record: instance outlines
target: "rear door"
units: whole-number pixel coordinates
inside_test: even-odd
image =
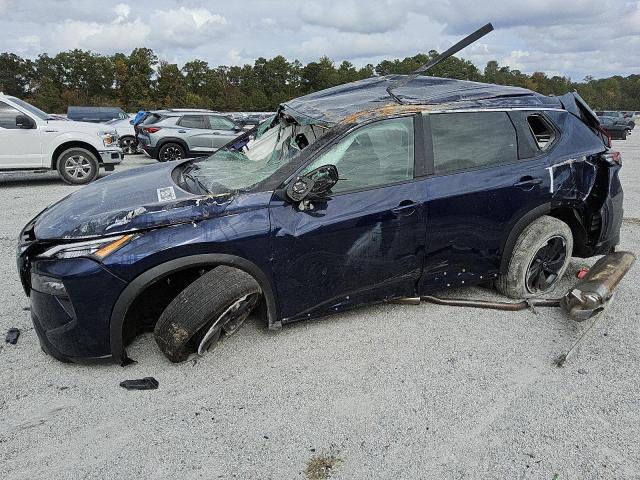
[[[501,251],[509,233],[517,221],[527,213],[550,201],[550,183],[546,153],[555,143],[556,133],[547,123],[538,124],[543,116],[511,118],[507,112],[486,112],[435,113],[424,116],[426,136],[431,139],[431,153],[428,165],[431,175],[428,181],[427,231],[425,267],[420,283],[420,291],[435,287],[450,287],[485,281],[499,272]],[[533,134],[533,127],[539,130],[538,140]]]
[[[201,152],[205,153],[213,151],[212,140],[212,132],[208,127],[208,123],[204,115],[185,115],[180,118],[176,124],[178,128],[178,136],[186,141],[190,152]]]
[[[12,106],[0,100],[0,169],[4,169],[39,168],[43,167],[43,158],[41,148],[41,129],[37,127],[37,122],[33,120],[36,127],[31,129],[19,128],[16,124],[16,117],[24,114]]]
[[[212,148],[217,149],[225,145],[230,141],[237,137],[240,133],[241,129],[236,127],[236,124],[231,120],[223,116],[209,115],[207,118],[212,137]]]

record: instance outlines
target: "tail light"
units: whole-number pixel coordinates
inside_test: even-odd
[[[161,127],[144,127],[143,129],[146,133],[150,133],[150,134],[158,132],[160,129],[161,131]]]
[[[620,152],[611,150],[606,153],[602,154],[602,158],[608,163],[612,165],[617,165],[621,166],[622,164],[622,156]]]

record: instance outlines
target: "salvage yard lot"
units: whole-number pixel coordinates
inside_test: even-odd
[[[64,365],[41,352],[29,318],[28,303],[17,278],[14,252],[19,229],[44,207],[77,189],[62,183],[55,174],[0,176],[0,305],[0,333],[17,326],[22,332],[17,345],[0,344],[0,475],[8,479],[66,478],[319,478],[311,468],[321,462],[331,466],[331,478],[525,478],[591,479],[640,477],[640,346],[640,304],[637,299],[640,266],[634,267],[619,287],[616,299],[562,369],[553,363],[591,324],[575,324],[554,308],[511,313],[429,305],[382,305],[285,327],[278,333],[269,332],[254,318],[234,336],[221,342],[210,355],[175,366],[161,354],[150,334],[139,337],[127,351],[137,363],[124,368],[114,365]],[[626,196],[621,248],[640,253],[640,131],[613,145],[623,153],[622,179]],[[161,383],[156,391],[127,391],[118,386],[121,380],[153,376]],[[475,287],[441,294],[488,299],[503,299],[494,291]],[[558,292],[566,290],[585,261],[575,258]],[[119,169],[156,163],[143,156],[127,157]]]

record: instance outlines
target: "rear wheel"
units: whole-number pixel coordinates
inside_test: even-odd
[[[125,136],[120,139],[120,145],[125,155],[131,155],[137,153],[137,142],[135,138],[130,136]]]
[[[157,159],[161,162],[180,160],[181,159],[186,158],[186,154],[184,148],[180,145],[176,143],[165,143],[159,150]]]
[[[173,362],[185,361],[192,352],[203,354],[214,346],[222,334],[231,335],[240,327],[261,299],[261,288],[252,276],[241,270],[226,266],[218,266],[193,282],[170,303],[159,318],[154,330],[155,339],[161,351]]]
[[[543,216],[531,223],[521,234],[515,244],[506,274],[497,276],[496,287],[500,292],[509,297],[518,299],[539,296],[553,291],[558,281],[564,274],[568,266],[573,248],[573,238],[569,226],[560,220],[549,216]]]
[[[97,159],[93,153],[86,149],[80,148],[71,148],[61,153],[57,160],[57,169],[62,179],[67,183],[73,185],[83,185],[91,182],[98,176],[99,170],[99,164]]]

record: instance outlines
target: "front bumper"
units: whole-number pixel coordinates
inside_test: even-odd
[[[113,306],[120,294],[127,284],[107,271],[103,265],[91,259],[85,258],[54,260],[35,260],[31,262],[19,257],[18,264],[22,282],[30,299],[32,321],[42,348],[46,353],[63,362],[87,362],[108,360],[112,358],[110,339],[110,317]],[[31,274],[47,276],[62,281],[66,291],[58,295],[35,290],[31,280]]]
[[[113,165],[118,164],[122,162],[124,158],[124,154],[120,148],[116,150],[107,150],[98,152],[101,160],[101,164],[106,165]]]

